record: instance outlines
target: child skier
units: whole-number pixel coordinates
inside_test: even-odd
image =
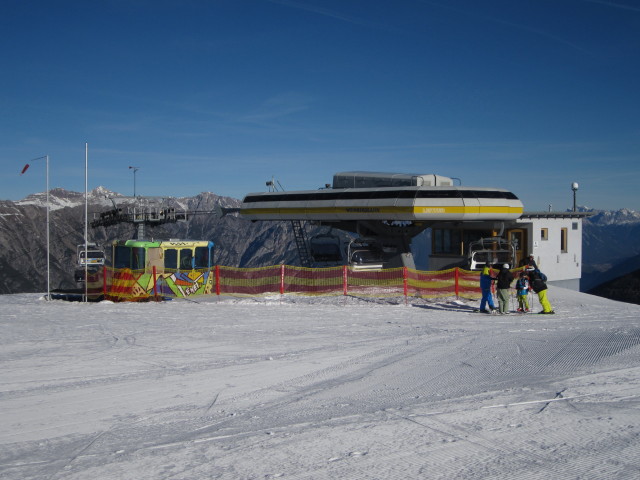
[[[520,274],[515,286],[517,292],[518,306],[517,311],[524,313],[529,312],[528,295],[529,287],[529,283],[528,278],[524,270]]]

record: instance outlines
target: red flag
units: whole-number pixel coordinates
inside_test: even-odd
[[[22,175],[23,174],[26,172],[30,165],[28,164],[26,164],[22,170],[20,174]]]

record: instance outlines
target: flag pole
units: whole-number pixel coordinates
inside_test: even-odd
[[[89,301],[88,300],[88,143],[85,143],[85,224],[84,228],[85,250],[85,259],[84,257],[85,269],[84,279],[85,287],[85,302]]]
[[[31,162],[42,159],[45,159],[46,165],[46,200],[47,204],[46,209],[46,234],[47,256],[47,291],[46,300],[50,301],[50,209],[49,174],[49,155],[45,155],[31,160]],[[20,175],[24,174],[30,166],[28,162],[23,168]]]
[[[47,202],[46,221],[46,225],[47,233],[46,231],[47,251],[47,301],[51,300],[50,295],[50,203],[49,180],[49,155],[46,155],[46,192]]]

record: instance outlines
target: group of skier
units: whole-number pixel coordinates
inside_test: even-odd
[[[509,303],[511,292],[511,285],[515,278],[509,264],[503,264],[496,276],[492,264],[487,263],[480,276],[480,286],[482,293],[480,312],[485,313],[493,313],[497,311],[501,314],[510,314]],[[526,313],[530,311],[528,299],[529,290],[536,293],[542,307],[540,314],[551,314],[555,313],[547,297],[546,277],[540,271],[537,266],[533,254],[521,261],[520,265],[523,269],[518,275],[515,287],[518,304],[517,312]],[[495,280],[498,302],[498,307],[493,303],[492,286]]]

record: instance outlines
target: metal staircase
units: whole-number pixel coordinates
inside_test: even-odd
[[[312,267],[313,263],[308,241],[305,230],[305,223],[300,220],[291,220],[292,227],[301,266],[309,268]],[[272,179],[271,181],[265,182],[270,191],[285,191],[279,181]]]
[[[309,243],[306,234],[303,221],[297,220],[292,220],[291,222],[295,239],[299,257],[301,265],[304,267],[311,268],[313,263],[310,251],[309,250]]]

